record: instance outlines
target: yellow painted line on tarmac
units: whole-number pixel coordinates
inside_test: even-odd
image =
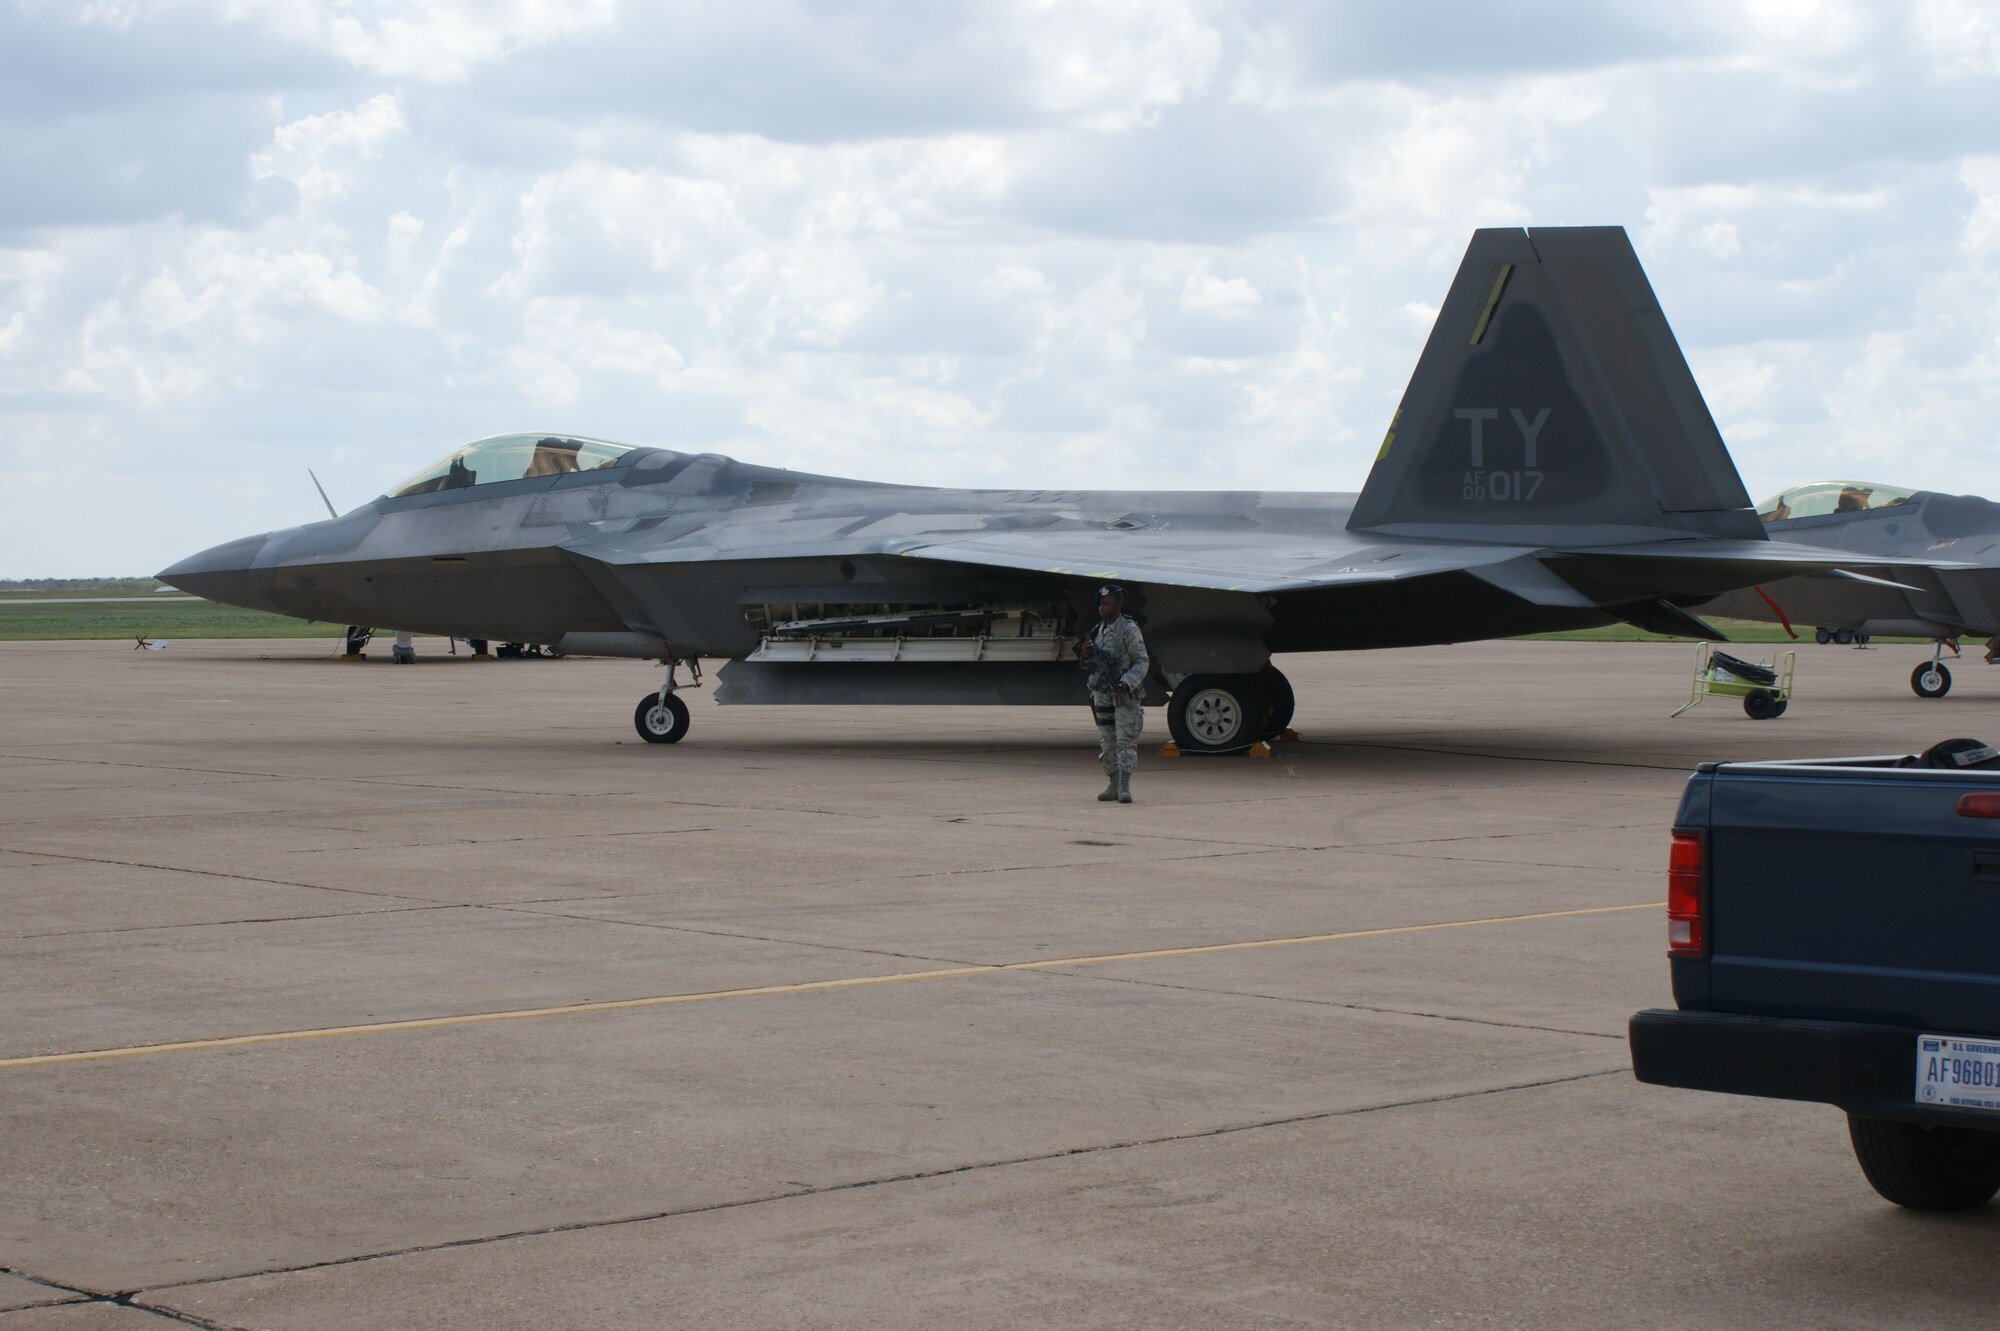
[[[1001,965],[985,968],[994,971],[1023,971],[1209,954],[1432,932],[1475,927],[1663,909],[1667,902],[1654,902],[1390,927],[1333,933],[1183,947]]]
[[[522,1019],[609,1012],[745,998],[832,991],[898,983],[939,980],[1233,952],[1662,909],[1664,901],[1286,937],[1010,963],[980,965],[703,992],[686,993],[255,1034],[0,1059],[0,1069],[50,1065],[390,1032],[425,1030]]]

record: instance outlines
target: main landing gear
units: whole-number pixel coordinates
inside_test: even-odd
[[[1867,646],[1870,641],[1870,634],[1851,628],[1843,628],[1835,629],[1822,626],[1817,628],[1814,635],[1816,643],[1823,645],[1834,643],[1845,646]]]
[[[1238,751],[1283,732],[1290,724],[1295,710],[1295,695],[1288,679],[1269,662],[1256,674],[1200,674],[1188,676],[1173,690],[1168,707],[1168,726],[1173,739],[1183,753],[1221,753]]]
[[[663,744],[677,743],[687,734],[690,727],[690,714],[686,705],[677,695],[677,668],[684,662],[671,658],[666,664],[665,680],[659,690],[641,698],[635,710],[635,727],[641,738],[650,743]],[[687,660],[691,675],[691,686],[699,687],[702,679],[699,661]]]

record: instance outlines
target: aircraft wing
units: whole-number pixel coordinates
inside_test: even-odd
[[[1117,531],[1113,532],[1008,532],[955,534],[941,541],[913,540],[885,552],[909,558],[1139,584],[1169,585],[1258,594],[1367,583],[1384,583],[1499,564],[1530,554],[1520,546],[1457,543],[1361,543],[1337,533],[1322,537],[1281,532]]]
[[[1568,550],[1454,542],[1320,540],[1295,533],[1245,531],[1221,533],[1172,530],[1155,532],[1058,533],[1032,532],[968,534],[938,541],[913,541],[887,552],[908,557],[1123,582],[1177,585],[1252,593],[1273,593],[1367,583],[1392,582],[1450,572],[1466,572],[1540,604],[1605,604],[1608,600],[1564,594],[1561,583],[1636,580],[1654,587],[1690,580],[1697,586],[1718,578],[1733,585],[1811,573],[1890,583],[1899,561],[1765,541],[1690,539]]]
[[[1324,532],[1176,529],[991,531],[976,527],[903,533],[852,532],[805,523],[734,530],[726,523],[636,542],[611,536],[568,543],[572,554],[611,566],[772,557],[844,557],[876,555],[1068,577],[1258,594],[1402,582],[1443,574],[1468,573],[1536,605],[1605,606],[1664,594],[1713,595],[1718,590],[1796,575],[1849,570],[1860,576],[1893,576],[1894,561],[1780,542],[1699,538],[1571,548]]]
[[[796,521],[777,526],[736,527],[726,521],[660,537],[597,536],[564,543],[571,554],[615,566],[774,558],[833,558],[884,555],[962,565],[1142,584],[1169,585],[1255,594],[1351,584],[1392,582],[1503,563],[1533,553],[1527,546],[1455,541],[1402,541],[1329,530],[1306,533],[1245,527],[1223,530],[1179,527],[1129,530],[989,530],[976,515],[963,526],[881,532],[874,523],[856,531],[853,521]]]

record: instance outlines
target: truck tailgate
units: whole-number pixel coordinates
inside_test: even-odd
[[[1975,784],[1914,771],[1848,772],[1831,781],[1807,767],[1789,773],[1767,766],[1723,767],[1715,772],[1708,825],[1710,862],[1708,1003],[1712,1010],[1922,1027],[1942,1031],[1985,1030],[2000,1002],[2000,818],[1960,816],[1962,795],[2000,790],[1991,780]]]

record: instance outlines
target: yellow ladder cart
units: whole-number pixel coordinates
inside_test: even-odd
[[[1761,663],[1744,661],[1713,649],[1707,641],[1698,643],[1690,699],[1670,715],[1678,718],[1710,695],[1740,699],[1747,716],[1755,720],[1771,719],[1785,714],[1792,691],[1797,652],[1789,650],[1775,660]]]

